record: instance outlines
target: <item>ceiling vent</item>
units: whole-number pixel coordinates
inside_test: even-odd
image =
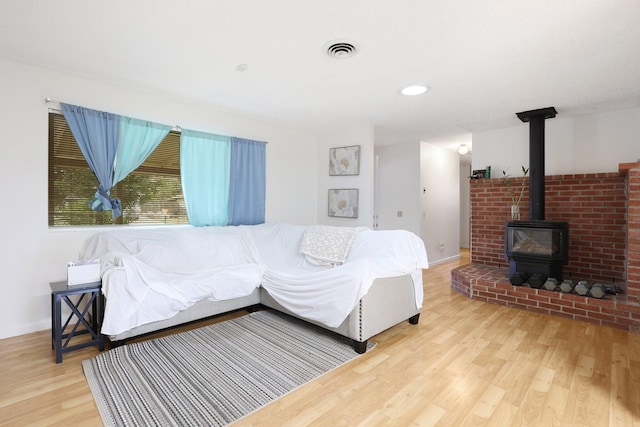
[[[327,54],[331,57],[337,59],[346,59],[355,56],[358,50],[356,43],[350,41],[340,40],[335,40],[326,44],[325,47]]]

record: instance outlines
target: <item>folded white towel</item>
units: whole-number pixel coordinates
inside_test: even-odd
[[[359,233],[369,228],[365,227],[340,227],[321,225],[315,225],[309,227],[304,234],[301,243],[300,252],[303,253],[308,261],[314,264],[321,265],[339,265],[344,263],[348,256],[349,252]]]

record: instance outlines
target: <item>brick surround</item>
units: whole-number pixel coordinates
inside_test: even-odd
[[[545,177],[545,220],[569,222],[569,264],[563,267],[564,278],[593,282],[614,283],[625,290],[624,294],[608,296],[601,300],[522,286],[512,286],[508,279],[508,263],[504,255],[504,223],[510,219],[511,200],[501,179],[487,179],[471,180],[471,264],[452,270],[452,288],[468,297],[488,302],[610,326],[640,333],[640,163],[620,164],[619,172],[611,173],[556,175]],[[528,219],[528,194],[526,189],[520,208],[522,219]]]

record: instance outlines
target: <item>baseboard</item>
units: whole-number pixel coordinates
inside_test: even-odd
[[[429,265],[432,266],[433,266],[456,260],[460,259],[460,254],[458,254],[456,255],[438,260],[433,262],[429,261]]]
[[[6,328],[0,328],[0,339],[9,338],[41,331],[47,329],[51,330],[51,318],[47,319],[44,319],[38,322],[26,325],[22,325],[10,326]]]

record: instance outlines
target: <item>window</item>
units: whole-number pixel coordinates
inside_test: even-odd
[[[178,132],[171,131],[141,166],[111,189],[111,197],[120,198],[122,207],[122,216],[114,220],[110,211],[98,212],[89,209],[88,202],[97,190],[98,182],[83,156],[63,115],[55,113],[49,113],[49,193],[48,216],[49,227],[114,224],[187,224],[188,221],[181,184],[180,169],[180,136]]]

